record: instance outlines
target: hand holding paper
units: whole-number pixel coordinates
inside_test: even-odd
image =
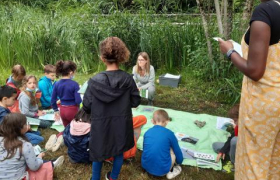
[[[219,42],[220,46],[220,49],[223,54],[226,54],[230,49],[234,49],[241,57],[243,57],[242,48],[241,50],[241,45],[238,43],[232,40],[225,41],[221,38],[217,37],[214,37],[213,39]]]

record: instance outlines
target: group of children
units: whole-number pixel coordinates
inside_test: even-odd
[[[60,157],[55,161],[43,162],[44,152],[35,157],[32,145],[38,144],[44,140],[38,131],[32,131],[27,121],[26,117],[36,118],[44,114],[44,110],[53,109],[57,120],[61,119],[65,128],[64,132],[51,135],[45,146],[47,150],[56,151],[64,141],[68,149],[69,162],[74,163],[92,163],[92,180],[99,180],[103,161],[113,161],[113,170],[105,174],[107,180],[117,179],[121,169],[124,159],[135,156],[136,150],[136,143],[141,132],[141,128],[147,121],[145,116],[139,116],[133,117],[131,108],[137,107],[141,100],[138,89],[132,76],[119,69],[119,64],[125,62],[129,59],[130,53],[123,41],[116,37],[109,37],[100,43],[100,57],[107,67],[105,71],[94,76],[88,82],[88,87],[83,98],[83,106],[80,110],[81,97],[78,92],[79,84],[73,80],[77,67],[73,61],[58,61],[55,66],[47,64],[44,69],[46,75],[40,79],[38,85],[36,77],[32,75],[26,75],[25,69],[20,65],[14,66],[6,85],[0,88],[0,179],[28,179],[28,173],[32,175],[32,171],[39,171],[43,166],[56,167],[63,163],[64,158]],[[169,121],[169,117],[166,111],[162,110],[154,111],[152,122],[155,126],[147,131],[144,136],[143,151],[141,160],[142,166],[147,172],[155,176],[165,176],[170,180],[180,174],[182,169],[179,165],[183,162],[183,156],[174,133],[165,127]],[[42,120],[39,127],[46,128],[51,126],[51,122]],[[41,101],[42,110],[38,109],[38,97]],[[6,164],[10,163],[17,164],[12,168]],[[61,76],[60,81],[54,82],[57,76]],[[38,91],[37,86],[43,95],[37,96]],[[20,114],[10,112],[19,112]]]

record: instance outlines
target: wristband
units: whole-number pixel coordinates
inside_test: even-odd
[[[227,58],[230,59],[231,59],[231,57],[232,53],[236,52],[236,53],[238,52],[233,49],[230,49],[226,54]]]

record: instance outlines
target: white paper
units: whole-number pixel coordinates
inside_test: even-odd
[[[39,116],[39,119],[43,120],[54,121],[55,120],[54,115],[55,117],[54,113],[52,114],[46,114],[42,116]]]
[[[242,49],[240,44],[234,41],[232,41],[234,48],[235,52],[236,50],[240,56],[243,57]]]
[[[141,97],[148,99],[148,89],[141,89],[140,94]]]
[[[26,117],[29,124],[32,125],[39,125],[40,124],[40,120],[35,118]]]
[[[208,154],[206,153],[194,152],[194,157],[195,157],[199,159],[210,160],[214,161],[215,159],[214,160],[214,155]]]
[[[36,156],[40,154],[41,152],[42,151],[40,146],[38,145],[34,146],[33,145],[34,152]]]
[[[175,135],[178,141],[181,141],[183,139],[181,138],[185,138],[190,137],[188,135],[181,133],[175,133]]]
[[[61,117],[59,121],[55,121],[52,125],[63,125],[63,124]]]
[[[206,166],[213,165],[219,167],[220,167],[219,163],[212,162],[200,159],[197,159],[197,166]]]
[[[228,125],[234,125],[234,121],[232,119],[228,118],[221,117],[217,117],[217,122],[216,127],[217,129],[221,129],[225,130],[225,126]]]
[[[178,79],[180,78],[180,75],[171,75],[173,74],[166,73],[164,76],[165,78],[169,78]]]
[[[231,41],[233,45],[233,49],[236,51],[237,51],[238,54],[242,57],[243,57],[242,49],[240,44],[232,40],[229,41]],[[217,41],[222,38],[218,37],[213,37],[214,40]]]
[[[222,38],[217,37],[214,37],[212,38],[216,41],[220,41],[218,40]]]
[[[184,147],[180,147],[181,151],[183,155],[184,160],[185,159],[188,159],[195,160],[194,153],[194,151],[190,149]]]

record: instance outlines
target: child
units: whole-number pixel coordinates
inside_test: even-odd
[[[21,113],[29,117],[33,118],[37,118],[45,114],[43,111],[38,110],[38,106],[36,101],[36,97],[35,97],[37,85],[37,80],[35,76],[31,75],[28,75],[24,77],[22,81],[22,85],[21,92],[18,98],[19,102],[19,108]],[[41,119],[39,127],[44,128],[50,127],[52,123],[50,121],[42,120]]]
[[[234,171],[233,165],[235,164],[235,156],[237,140],[238,132],[238,126],[239,108],[239,104],[237,104],[230,109],[228,113],[229,117],[229,118],[233,119],[235,124],[234,127],[234,131],[230,132],[231,134],[231,135],[225,143],[221,142],[216,142],[212,145],[215,152],[219,154],[218,155],[216,159],[217,163],[221,158],[224,159],[227,154],[231,157],[230,158],[232,164],[230,164],[227,166],[223,167],[226,172],[229,172]]]
[[[62,77],[59,81],[54,84],[53,91],[51,101],[51,105],[53,109],[55,112],[56,119],[59,119],[61,117],[64,127],[66,127],[73,120],[79,109],[79,106],[82,101],[80,95],[79,93],[78,95],[79,88],[79,84],[71,79],[75,78],[74,77],[77,67],[75,63],[71,61],[63,61],[61,60],[56,63],[56,75],[58,76],[62,76]],[[58,109],[57,103],[58,97],[60,100],[60,104],[61,104],[59,112]]]
[[[6,85],[5,85],[0,88],[0,125],[3,119],[6,115],[11,113],[8,108],[14,105],[17,94],[16,89]],[[30,142],[34,145],[36,145],[42,142],[44,139],[41,135],[40,137],[40,132],[36,131],[30,131],[30,127],[29,130],[29,131],[25,133],[25,135]]]
[[[68,147],[68,155],[71,163],[90,163],[89,156],[88,147],[90,136],[90,114],[88,114],[82,109],[81,108],[77,114],[76,114],[75,118],[65,129],[63,135],[65,145]],[[147,120],[145,116],[141,115],[133,118],[133,126],[134,130],[135,142],[136,143],[138,139],[139,137],[139,128],[145,124]],[[133,158],[136,154],[136,144],[133,148],[129,150],[124,153],[124,159]],[[109,160],[113,160],[113,157],[112,159]]]
[[[141,161],[142,167],[149,173],[156,176],[162,176],[166,175],[167,179],[171,179],[175,177],[181,173],[182,168],[178,165],[173,166],[175,162],[175,158],[177,164],[181,164],[183,160],[183,156],[177,140],[173,132],[164,127],[168,124],[170,118],[165,110],[159,109],[154,112],[152,122],[155,126],[147,131],[144,135],[143,147],[143,151]]]
[[[51,65],[46,65],[44,68],[44,72],[45,76],[40,79],[38,83],[39,88],[42,93],[42,95],[40,99],[41,103],[43,109],[50,109],[51,107],[51,98],[53,90],[53,83],[56,77],[56,71],[55,66]]]
[[[78,94],[79,88],[79,84],[73,80],[77,67],[75,63],[71,61],[63,61],[61,60],[56,63],[56,76],[63,76],[59,81],[54,84],[53,91],[51,101],[51,105],[55,113],[55,119],[58,120],[61,118],[64,126],[65,127],[73,120],[79,109],[79,106],[82,101],[79,92]],[[46,145],[46,149],[52,149],[53,152],[57,151],[63,143],[63,135],[62,137],[63,132],[61,132],[57,135],[51,135]],[[58,98],[60,102],[60,108],[58,112],[58,107],[57,102]]]
[[[16,101],[17,93],[16,89],[13,88],[9,86],[5,85],[0,87],[0,124],[1,124],[4,117],[5,116],[10,113],[11,113],[9,109],[8,108],[14,105],[15,101]]]
[[[129,59],[130,53],[123,41],[116,37],[109,37],[100,43],[100,57],[106,66],[106,71],[99,73],[90,79],[88,83],[88,87],[85,93],[83,101],[83,107],[86,112],[91,114],[91,130],[89,146],[90,148],[90,161],[92,161],[92,180],[99,180],[102,167],[102,162],[108,158],[114,157],[113,168],[112,172],[109,172],[105,175],[107,180],[117,179],[123,163],[123,153],[134,146],[134,141],[132,119],[132,107],[137,107],[140,103],[141,99],[136,85],[131,75],[119,69],[119,64],[125,62]]]
[[[90,135],[90,114],[88,114],[82,109],[80,109],[76,115],[73,121],[67,126],[66,127],[63,133],[64,142],[65,144],[68,148],[68,153],[69,159],[71,163],[90,163],[89,157],[88,146]]]
[[[7,85],[12,87],[16,89],[17,93],[17,97],[16,98],[18,97],[20,93],[20,89],[22,82],[22,80],[26,74],[25,68],[21,65],[18,64],[18,65],[13,66],[12,71],[12,75],[7,79],[6,84]],[[13,106],[9,107],[9,110],[12,112],[20,112],[19,108],[19,104],[18,100],[16,100]]]
[[[42,168],[49,170],[42,172],[45,174],[41,174],[41,178],[29,178],[32,179],[42,179],[42,176],[47,177],[52,177],[53,169],[61,165],[64,160],[63,156],[59,157],[56,161],[52,162],[43,163],[43,159],[44,153],[39,154],[36,158],[33,146],[29,143],[24,135],[28,129],[27,121],[25,116],[21,114],[16,113],[12,113],[5,116],[1,125],[0,126],[0,179],[27,179],[28,175],[33,176],[31,175],[35,173],[32,171],[36,171],[36,177]],[[29,169],[29,173],[26,172],[27,166]]]

